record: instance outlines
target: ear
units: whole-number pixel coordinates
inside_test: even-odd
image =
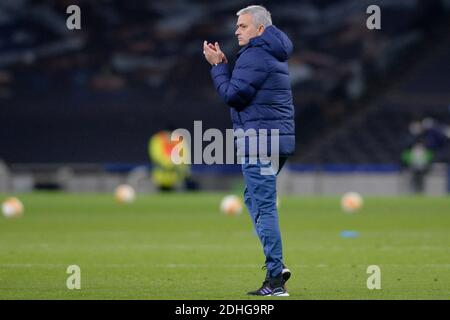
[[[263,33],[265,29],[266,28],[262,25],[261,24],[258,28],[257,32],[259,36],[260,35],[263,34]]]

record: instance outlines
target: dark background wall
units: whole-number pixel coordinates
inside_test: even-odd
[[[223,129],[231,127],[228,108],[216,95],[209,76],[209,67],[202,55],[202,40],[219,41],[232,62],[238,49],[234,35],[235,13],[251,1],[29,1],[0,3],[0,158],[9,163],[58,163],[62,162],[137,163],[147,162],[147,143],[150,136],[161,129],[192,128],[194,120],[202,120],[204,129],[213,127]],[[448,30],[448,12],[443,1],[341,1],[261,1],[272,12],[273,22],[292,38],[295,48],[290,67],[296,114],[298,148],[294,160],[304,163],[396,163],[401,152],[411,141],[410,122],[432,116],[436,123],[448,124],[450,48]],[[77,3],[82,11],[82,31],[69,31],[66,27],[66,6]],[[371,31],[366,28],[366,9],[369,4],[378,4],[382,11],[382,30]],[[448,146],[442,145],[438,151],[443,160],[448,159]]]

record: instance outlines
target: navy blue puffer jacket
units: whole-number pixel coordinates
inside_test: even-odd
[[[292,43],[285,33],[272,25],[266,28],[262,35],[251,39],[248,44],[237,53],[238,57],[232,74],[230,74],[229,66],[223,63],[211,68],[211,74],[216,89],[220,95],[231,108],[231,116],[233,124],[233,129],[244,129],[242,130],[254,129],[259,133],[258,129],[279,129],[279,155],[291,155],[295,149],[295,136],[294,109],[287,61],[293,51]]]

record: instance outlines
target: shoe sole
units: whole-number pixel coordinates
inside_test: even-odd
[[[289,295],[289,293],[288,292],[284,292],[286,293],[274,294],[270,296],[283,297],[288,297]]]
[[[269,297],[273,296],[274,297],[286,297],[290,296],[288,292],[283,292],[285,293],[274,294],[260,295],[247,293],[247,295],[254,296],[265,297]]]

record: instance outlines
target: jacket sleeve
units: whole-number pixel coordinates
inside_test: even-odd
[[[265,62],[263,57],[259,55],[253,50],[249,50],[241,55],[237,61],[234,69],[231,75],[227,64],[220,64],[211,68],[211,74],[215,87],[219,94],[228,105],[237,109],[244,109],[251,101],[256,92],[261,86],[265,80],[268,74],[267,65]]]

